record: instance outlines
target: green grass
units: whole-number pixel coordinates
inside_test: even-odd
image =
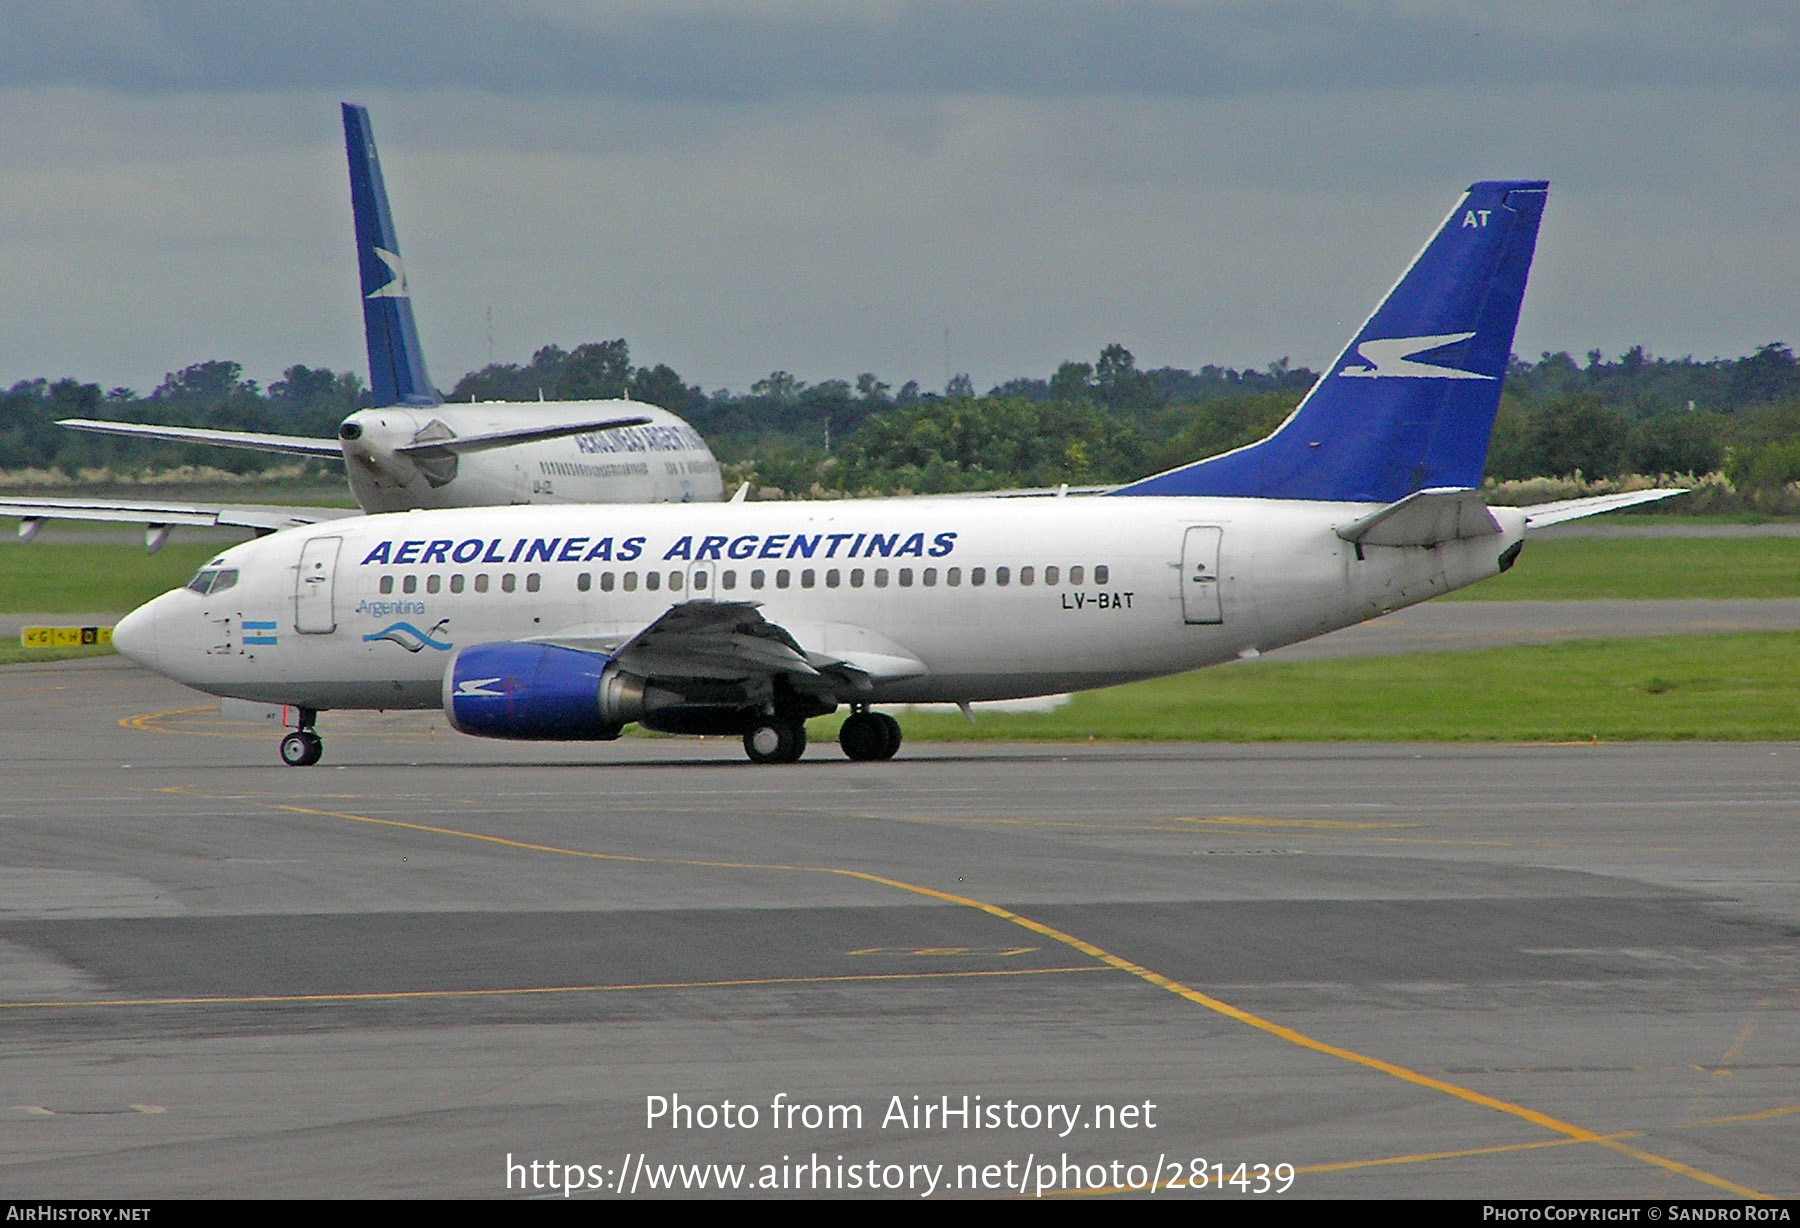
[[[43,663],[112,655],[115,651],[109,646],[97,647],[25,648],[15,639],[0,640],[0,665],[31,663]]]
[[[218,544],[174,542],[150,556],[141,545],[45,543],[0,545],[0,612],[61,612],[128,611],[159,594],[185,584],[202,565],[225,547]]]
[[[1513,570],[1451,595],[1448,600],[1534,600],[1800,597],[1800,538],[1766,537],[1724,538],[1655,537],[1528,540]]]
[[[904,713],[899,719],[911,740],[1380,741],[1562,741],[1659,739],[1783,740],[1800,738],[1800,641],[1800,632],[1691,636],[1572,643],[1467,652],[1291,663],[1257,661],[1079,695],[1052,713],[978,713],[974,726],[955,713]],[[810,723],[813,740],[835,739],[839,716]]]

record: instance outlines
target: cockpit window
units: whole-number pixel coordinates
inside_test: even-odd
[[[238,581],[240,573],[237,569],[217,569],[210,566],[201,570],[186,587],[190,590],[203,595],[222,592],[234,586]]]

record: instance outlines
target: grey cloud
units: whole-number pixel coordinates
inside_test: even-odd
[[[1196,98],[1274,91],[1330,91],[1413,85],[1552,84],[1665,86],[1713,83],[1752,87],[1794,83],[1800,75],[1800,14],[1786,0],[1753,0],[1697,6],[1668,2],[1477,5],[1281,0],[1237,2],[1006,0],[752,7],[737,3],[611,6],[593,11],[529,5],[328,0],[281,11],[208,0],[118,1],[9,10],[0,19],[0,85],[66,85],[140,92],[467,88],[504,94],[622,96],[646,100],[746,101],[809,95],[993,93],[1036,97],[1106,95]]]

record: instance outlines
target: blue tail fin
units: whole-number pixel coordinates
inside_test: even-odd
[[[1130,484],[1113,493],[1123,495],[1199,495],[1390,503],[1423,488],[1478,487],[1548,189],[1543,181],[1501,181],[1474,184],[1336,361],[1287,420],[1261,442]]]
[[[373,403],[377,406],[400,404],[432,405],[442,403],[426,372],[393,223],[366,108],[347,103],[342,106],[358,254]]]

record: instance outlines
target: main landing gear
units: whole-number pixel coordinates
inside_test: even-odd
[[[313,766],[322,758],[323,745],[322,740],[313,728],[318,715],[313,709],[300,709],[300,728],[286,735],[280,742],[280,755],[284,764],[291,767]]]
[[[866,705],[857,705],[842,726],[837,740],[846,757],[853,761],[875,761],[892,759],[902,743],[902,732],[897,721],[887,714],[871,712]],[[804,720],[777,715],[759,716],[743,735],[744,746],[749,759],[756,763],[793,763],[801,758],[808,744]]]
[[[902,733],[897,721],[887,714],[871,712],[866,706],[857,706],[840,728],[839,744],[846,757],[853,761],[872,761],[892,759],[902,743]]]
[[[744,733],[743,740],[746,753],[752,762],[762,764],[798,762],[806,749],[807,739],[804,721],[772,715],[759,717]]]

